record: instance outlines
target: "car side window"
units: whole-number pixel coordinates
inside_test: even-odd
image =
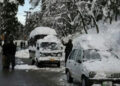
[[[77,50],[78,52],[76,57],[76,61],[81,60],[83,55],[83,53],[82,49]]]
[[[72,51],[69,56],[69,59],[74,59],[75,58],[75,54],[76,50],[72,50]]]

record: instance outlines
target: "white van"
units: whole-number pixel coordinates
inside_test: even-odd
[[[56,36],[57,34],[55,30],[51,28],[47,27],[38,27],[33,30],[31,32],[29,36],[28,45],[29,43],[29,53],[32,64],[34,64],[35,61],[34,60],[35,58],[36,48],[35,44],[36,45],[37,40],[41,39],[45,39],[43,38],[49,35],[52,35]]]
[[[60,61],[63,56],[63,50],[64,52],[63,47],[63,46],[60,41],[54,39],[54,38],[50,36],[49,35],[47,40],[45,39],[41,39],[37,41],[36,46],[36,50],[35,61],[37,66],[40,66],[45,63],[48,64],[57,64],[58,67],[60,67]]]

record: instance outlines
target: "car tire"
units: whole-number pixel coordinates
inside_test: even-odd
[[[73,77],[72,79],[71,75],[69,71],[68,70],[66,74],[67,76],[67,81],[68,83],[72,83],[73,81]]]
[[[35,65],[38,67],[40,67],[40,64],[36,58]]]
[[[35,64],[35,60],[32,60],[31,63],[31,65],[34,65]]]
[[[58,62],[57,65],[57,67],[60,67],[60,62]]]
[[[91,84],[89,80],[87,79],[89,78],[83,77],[82,81],[81,86],[91,86]]]

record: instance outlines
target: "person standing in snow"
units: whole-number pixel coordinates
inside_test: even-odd
[[[65,50],[65,63],[66,63],[69,55],[72,50],[73,46],[72,41],[72,39],[69,39],[68,43],[64,43],[62,40],[63,45],[66,47]]]
[[[3,69],[9,69],[9,61],[7,56],[7,52],[6,52],[8,45],[8,41],[5,37],[4,43],[2,47],[2,63]]]
[[[14,70],[15,62],[15,58],[16,46],[13,42],[13,36],[11,36],[10,35],[9,40],[7,40],[5,44],[3,46],[3,54],[6,58],[6,68],[9,69],[11,63],[12,67],[12,70]],[[3,67],[4,67],[4,66],[3,65]]]

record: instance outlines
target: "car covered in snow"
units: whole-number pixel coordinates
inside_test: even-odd
[[[105,84],[107,84],[107,86],[112,86],[117,83],[117,84],[120,83],[120,67],[119,69],[120,63],[120,58],[116,55],[110,51],[94,49],[85,49],[85,50],[81,48],[77,48],[79,49],[73,49],[70,55],[69,56],[69,57],[66,64],[66,69],[67,81],[72,83],[73,79],[75,79],[81,82],[82,84],[82,86],[91,86],[93,84],[102,84],[102,86],[106,86]]]
[[[77,37],[73,40],[73,49],[67,61],[66,66],[66,73],[68,82],[70,82],[74,79],[76,79],[82,82],[82,86],[90,86],[95,83],[96,84],[102,84],[102,86],[115,86],[116,83],[120,84],[120,67],[119,69],[120,61],[119,57],[120,58],[116,52],[119,52],[119,50],[113,50],[118,47],[120,46],[117,46],[116,48],[116,41],[114,44],[112,41],[108,42],[110,39],[109,40],[104,37],[104,35],[100,34],[84,34]]]
[[[47,27],[38,27],[33,30],[31,32],[29,36],[28,45],[29,43],[29,52],[30,58],[32,62],[33,65],[35,61],[34,61],[36,50],[36,44],[37,40],[41,39],[45,39],[43,38],[49,35],[53,35],[56,36],[57,34],[55,30],[51,28]]]
[[[38,40],[36,44],[36,50],[35,61],[37,66],[40,66],[44,64],[57,64],[58,67],[60,67],[60,62],[63,56],[63,50],[64,52],[63,47],[63,46],[60,41],[56,36],[50,35],[48,36],[43,39]]]

